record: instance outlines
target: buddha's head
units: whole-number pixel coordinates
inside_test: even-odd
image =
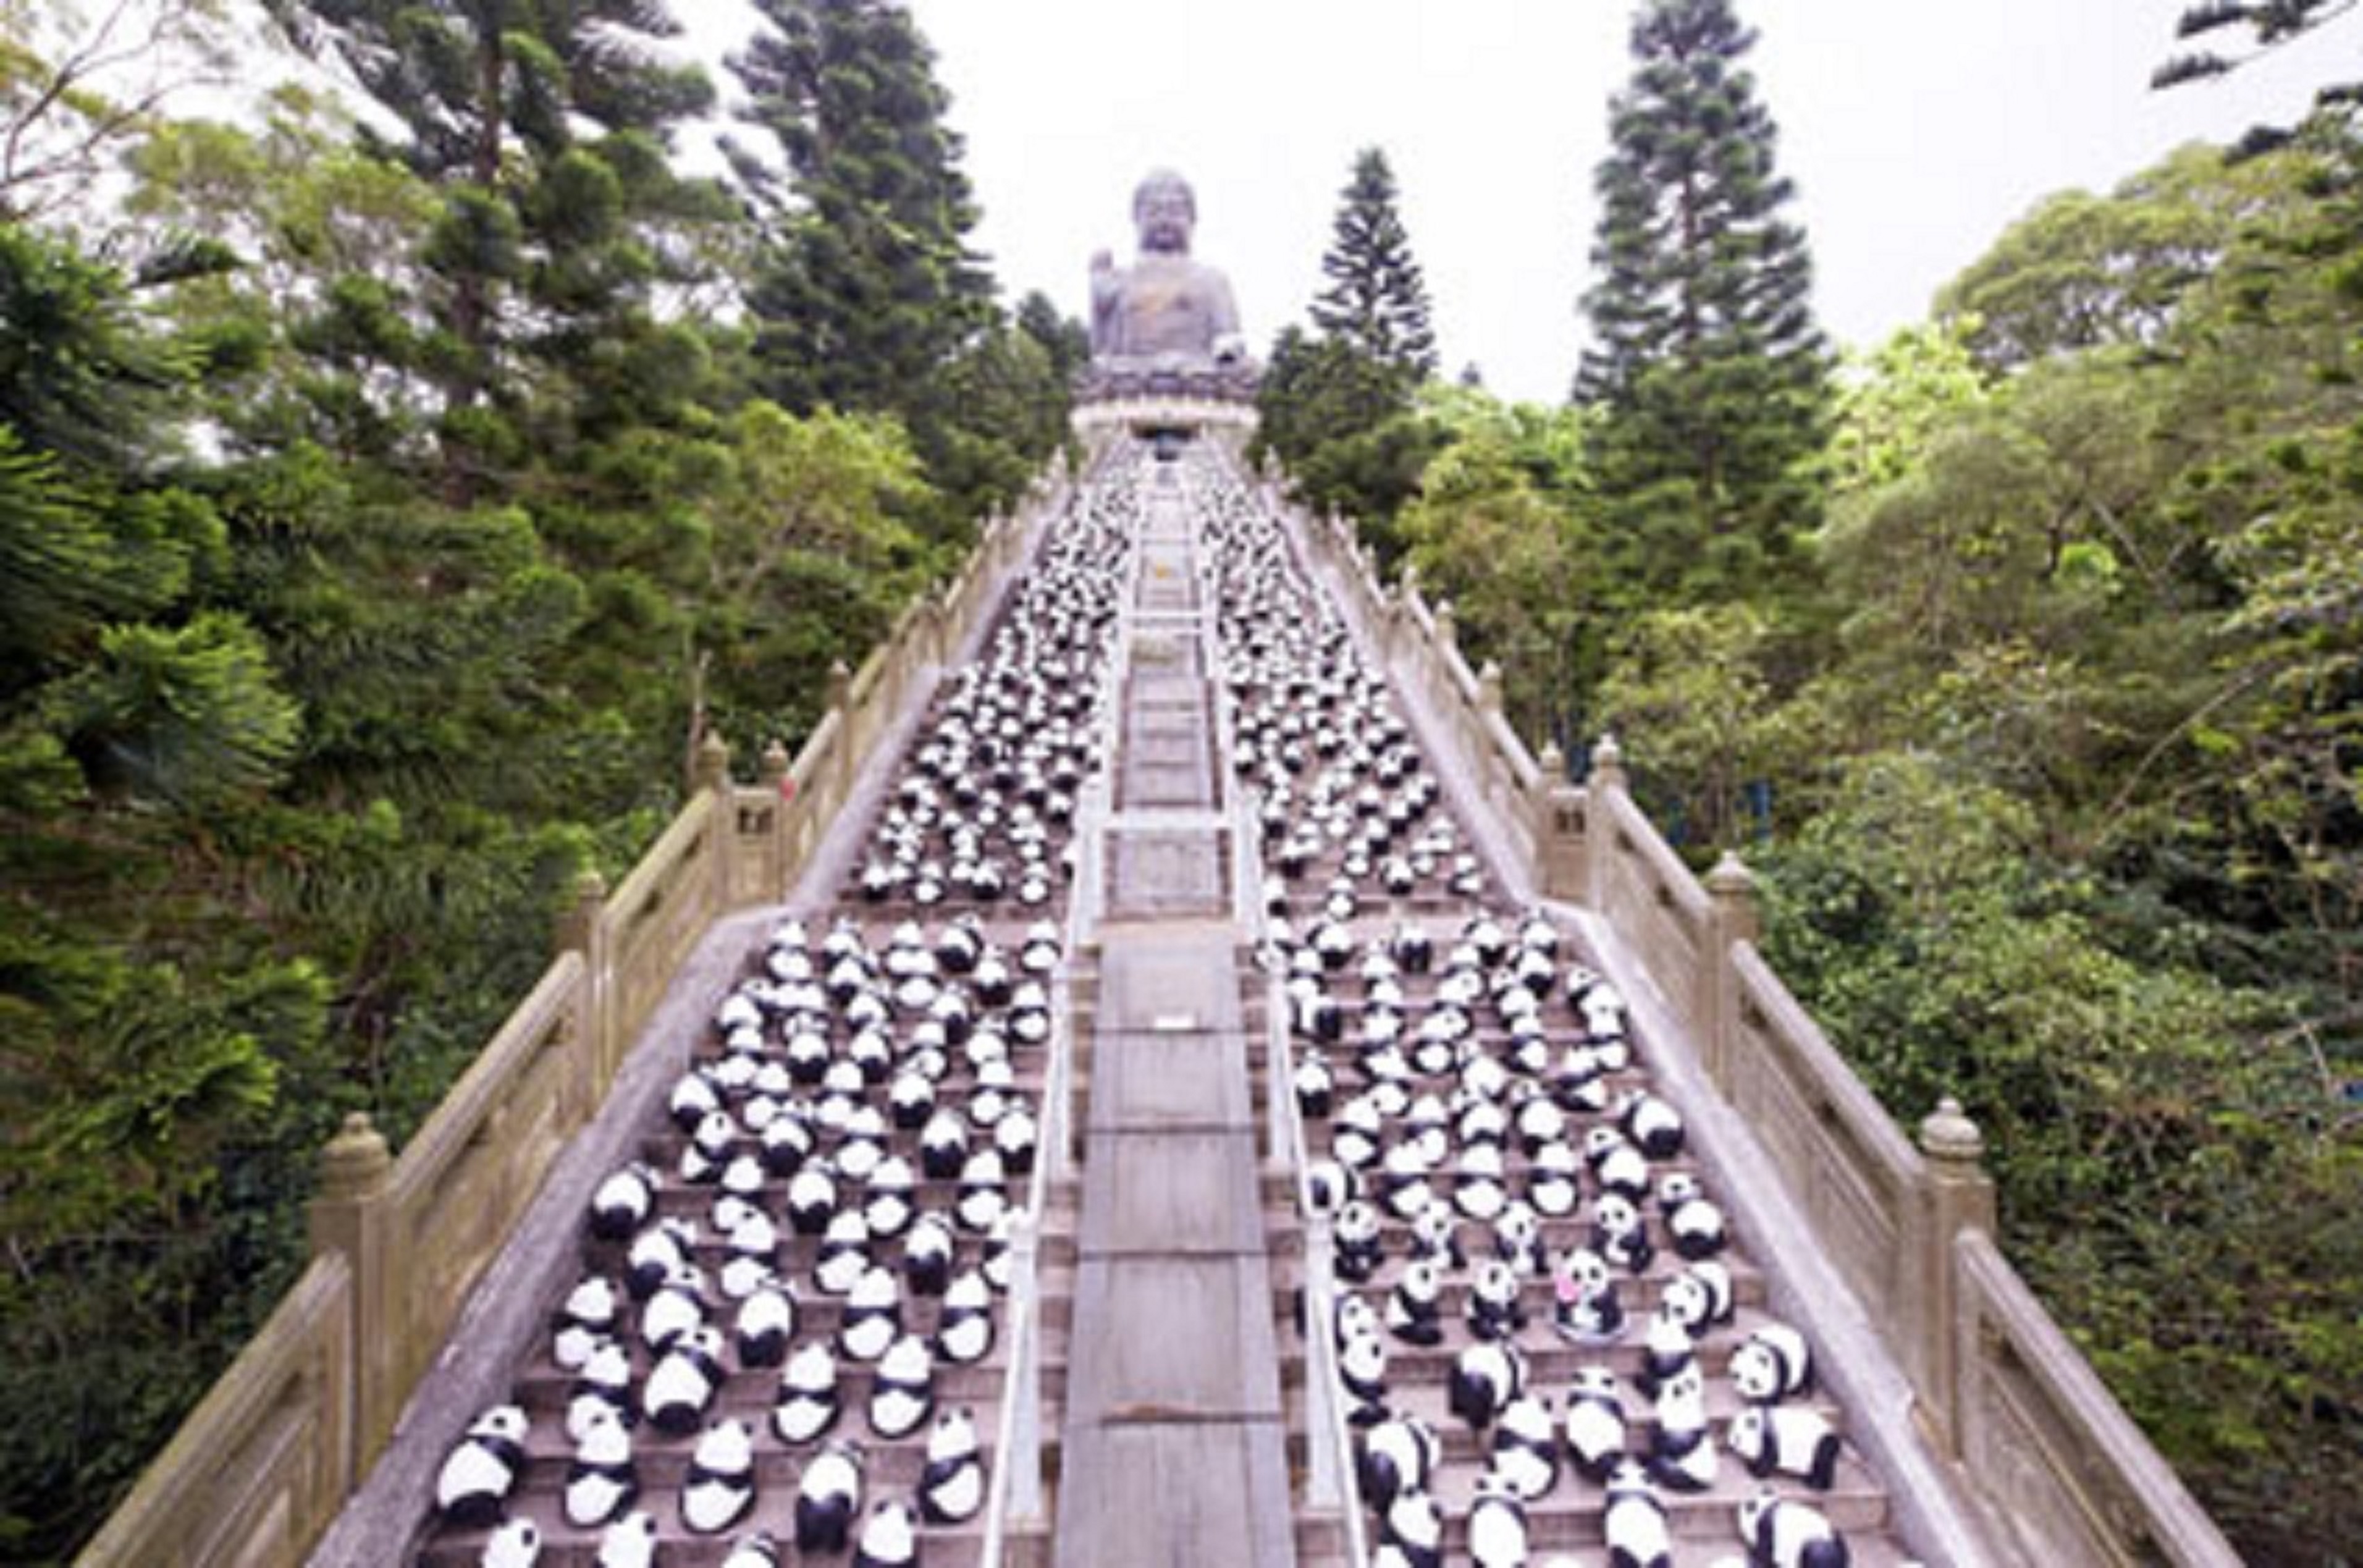
[[[1189,184],[1179,175],[1168,170],[1157,170],[1144,178],[1135,193],[1133,210],[1141,251],[1187,254],[1195,220],[1194,195]]]

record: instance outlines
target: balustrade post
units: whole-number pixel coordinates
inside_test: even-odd
[[[1962,1308],[1959,1270],[1954,1242],[1962,1230],[1980,1228],[1991,1237],[1998,1230],[1995,1188],[1982,1163],[1984,1146],[1981,1131],[1955,1098],[1947,1095],[1919,1127],[1919,1144],[1925,1161],[1920,1206],[1923,1231],[1905,1288],[1920,1297],[1904,1301],[1912,1375],[1926,1407],[1936,1438],[1947,1452],[1959,1458],[1969,1369],[1960,1364],[1961,1340],[1958,1329]]]
[[[771,831],[764,851],[765,870],[757,903],[772,903],[787,895],[789,822],[793,802],[792,759],[782,740],[775,737],[768,742],[758,762],[758,783],[769,802]]]
[[[1037,1266],[1038,1238],[1033,1216],[1021,1212],[1013,1218],[1009,1240],[1011,1254],[1011,1321],[1024,1340],[1024,1364],[1012,1369],[1012,1397],[1015,1406],[1010,1451],[1001,1458],[1011,1467],[1008,1497],[1008,1519],[1016,1529],[1038,1528],[1044,1520],[1041,1411],[1043,1325],[1040,1313]]]
[[[1629,797],[1627,779],[1619,745],[1613,734],[1603,734],[1594,747],[1587,787],[1589,804],[1587,838],[1589,903],[1599,915],[1613,920],[1614,861],[1617,821]]]
[[[579,1032],[580,1076],[585,1080],[584,1107],[598,1105],[619,1065],[620,1046],[614,1040],[609,1003],[611,982],[607,927],[605,917],[607,885],[597,871],[586,869],[575,877],[571,899],[557,922],[556,945],[560,951],[580,953],[582,965],[576,1015]]]
[[[1703,881],[1711,901],[1693,995],[1702,1051],[1710,1078],[1726,1095],[1730,1093],[1739,1027],[1736,974],[1731,950],[1738,940],[1755,941],[1760,929],[1754,876],[1734,853],[1725,852]]]
[[[860,745],[852,695],[852,674],[843,660],[833,661],[827,674],[826,694],[829,709],[838,717],[834,759],[828,771],[829,798],[815,807],[828,814],[837,811],[849,798],[860,764]]]
[[[1537,775],[1527,805],[1538,856],[1537,881],[1544,896],[1582,903],[1592,897],[1587,877],[1587,816],[1584,794],[1567,778],[1565,757],[1554,742],[1545,741],[1537,758]]]
[[[1337,1448],[1340,1416],[1337,1402],[1334,1289],[1334,1238],[1330,1215],[1318,1212],[1305,1215],[1304,1323],[1306,1344],[1307,1504],[1314,1510],[1341,1510],[1345,1505],[1343,1472],[1346,1458]]]
[[[387,1144],[366,1113],[353,1112],[320,1154],[318,1191],[307,1208],[311,1250],[316,1258],[340,1252],[350,1273],[349,1363],[353,1371],[351,1451],[340,1457],[349,1477],[362,1476],[390,1437],[403,1400],[396,1385],[405,1352],[405,1315],[400,1312],[396,1282],[408,1273],[394,1251],[389,1194],[393,1161]]]
[[[697,748],[691,778],[693,806],[699,795],[712,795],[709,807],[706,910],[716,915],[729,907],[734,879],[736,821],[729,767],[730,749],[719,734],[709,728]]]

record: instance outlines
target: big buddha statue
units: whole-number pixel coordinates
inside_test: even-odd
[[[1186,181],[1166,170],[1145,177],[1134,195],[1133,209],[1139,252],[1132,265],[1119,268],[1105,250],[1092,260],[1092,366],[1082,389],[1086,396],[1122,396],[1160,394],[1252,397],[1258,374],[1240,335],[1237,308],[1228,281],[1221,271],[1193,259],[1189,252],[1197,213],[1193,193]]]

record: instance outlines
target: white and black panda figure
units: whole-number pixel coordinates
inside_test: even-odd
[[[579,1370],[601,1342],[613,1338],[619,1331],[621,1305],[615,1284],[605,1275],[594,1274],[584,1277],[571,1290],[553,1318],[552,1359],[561,1370],[571,1373]]]
[[[685,1262],[676,1265],[662,1284],[649,1296],[640,1310],[638,1329],[644,1347],[652,1354],[660,1355],[685,1334],[707,1326],[711,1307],[704,1277],[695,1264]]]
[[[723,1362],[724,1344],[719,1331],[703,1326],[674,1338],[649,1372],[642,1387],[641,1414],[659,1430],[677,1438],[697,1430],[727,1377]]]
[[[1845,1444],[1830,1420],[1822,1412],[1806,1406],[1769,1406],[1746,1408],[1732,1418],[1726,1429],[1726,1444],[1758,1480],[1779,1473],[1799,1479],[1816,1491],[1827,1491],[1834,1484]]]
[[[1697,1366],[1697,1340],[1687,1318],[1677,1304],[1662,1300],[1650,1316],[1645,1336],[1641,1363],[1636,1378],[1643,1392],[1654,1399],[1665,1385]]]
[[[1552,1276],[1552,1327],[1563,1338],[1581,1345],[1605,1345],[1621,1338],[1626,1316],[1605,1260],[1588,1248],[1577,1248],[1563,1255]]]
[[[1381,1522],[1381,1549],[1373,1562],[1382,1565],[1400,1564],[1400,1568],[1443,1568],[1444,1521],[1439,1507],[1425,1487],[1414,1486],[1399,1491],[1382,1512]]]
[[[1678,1181],[1694,1188],[1695,1183],[1685,1177],[1670,1177],[1660,1184],[1660,1203],[1664,1224],[1674,1251],[1687,1262],[1702,1262],[1718,1257],[1728,1245],[1727,1222],[1720,1207],[1693,1190],[1686,1195],[1669,1197],[1667,1189],[1676,1187]]]
[[[1300,1194],[1300,1207],[1304,1216],[1336,1216],[1348,1204],[1361,1196],[1361,1179],[1354,1170],[1334,1158],[1318,1158],[1307,1162]]]
[[[759,1156],[768,1175],[774,1180],[791,1180],[815,1149],[815,1139],[810,1124],[801,1114],[779,1114],[766,1124],[759,1136]]]
[[[1728,1375],[1743,1400],[1761,1406],[1780,1402],[1812,1392],[1814,1373],[1809,1346],[1802,1334],[1785,1323],[1769,1322],[1755,1329],[1732,1356]]]
[[[1646,1218],[1632,1199],[1614,1191],[1602,1193],[1594,1201],[1588,1244],[1612,1265],[1636,1277],[1647,1272],[1656,1254]]]
[[[625,1278],[627,1292],[635,1302],[645,1303],[660,1286],[692,1264],[697,1243],[696,1229],[692,1222],[675,1216],[659,1218],[634,1235],[627,1253]]]
[[[781,1568],[780,1545],[770,1532],[759,1529],[735,1540],[719,1568]]]
[[[1464,1348],[1456,1357],[1448,1385],[1448,1407],[1475,1431],[1482,1434],[1508,1404],[1525,1390],[1527,1369],[1524,1352],[1508,1341],[1485,1340]]]
[[[826,1295],[847,1296],[872,1269],[873,1262],[870,1250],[871,1235],[867,1219],[860,1210],[849,1208],[832,1217],[814,1254],[811,1272],[814,1284]]]
[[[1540,1218],[1528,1203],[1518,1199],[1508,1204],[1494,1220],[1492,1229],[1495,1254],[1520,1278],[1541,1277],[1548,1272]]]
[[[1597,1486],[1629,1455],[1629,1435],[1627,1418],[1615,1374],[1606,1366],[1593,1365],[1577,1369],[1565,1406],[1562,1423],[1568,1455],[1580,1473]]]
[[[1387,1353],[1384,1339],[1374,1324],[1355,1332],[1339,1332],[1337,1352],[1339,1380],[1348,1401],[1347,1414],[1350,1426],[1364,1428],[1384,1418],[1388,1409]]]
[[[808,1158],[789,1180],[783,1199],[785,1213],[793,1234],[802,1237],[817,1237],[824,1233],[838,1211],[838,1193],[833,1165],[826,1157]]]
[[[1407,1343],[1430,1349],[1442,1342],[1441,1306],[1444,1282],[1442,1269],[1433,1258],[1421,1257],[1409,1263],[1388,1297],[1383,1320],[1389,1332]]]
[[[494,1529],[485,1541],[478,1561],[479,1568],[536,1568],[541,1558],[543,1540],[539,1528],[530,1519],[520,1518],[507,1521]]]
[[[774,1432],[783,1443],[794,1448],[817,1440],[834,1427],[841,1413],[841,1394],[837,1362],[826,1340],[815,1340],[804,1344],[790,1356],[782,1372],[781,1392],[771,1417]]]
[[[1472,1568],[1525,1568],[1530,1551],[1527,1513],[1524,1498],[1496,1473],[1488,1473],[1478,1477],[1467,1518],[1468,1546]]]
[[[1685,1273],[1666,1283],[1656,1313],[1671,1320],[1662,1334],[1668,1346],[1678,1344],[1672,1327],[1678,1324],[1682,1334],[1693,1341],[1706,1334],[1714,1324],[1717,1306],[1710,1285],[1698,1277]]]
[[[574,1457],[569,1465],[562,1506],[569,1523],[580,1529],[604,1525],[618,1518],[636,1502],[639,1489],[630,1435],[620,1414],[610,1410],[592,1420],[576,1442]]]
[[[594,1568],[655,1568],[660,1528],[652,1515],[638,1509],[609,1523],[602,1532]]]
[[[682,1523],[693,1534],[712,1535],[732,1528],[753,1504],[756,1493],[753,1432],[744,1422],[727,1418],[707,1428],[698,1440],[683,1479],[680,1504]]]
[[[909,1503],[891,1498],[878,1503],[858,1538],[851,1568],[915,1568],[919,1562],[920,1545],[917,1515]]]
[[[907,1294],[922,1297],[940,1297],[948,1287],[957,1255],[957,1240],[949,1222],[932,1212],[920,1214],[904,1236],[902,1245],[903,1278]]]
[[[800,1555],[845,1551],[862,1507],[866,1456],[860,1445],[842,1440],[830,1440],[804,1471],[793,1507],[793,1543]]]
[[[1706,1260],[1689,1264],[1666,1286],[1661,1299],[1681,1316],[1694,1337],[1703,1337],[1715,1328],[1728,1325],[1734,1320],[1736,1308],[1733,1283],[1728,1268],[1719,1261]]]
[[[1574,1148],[1564,1140],[1545,1145],[1529,1163],[1526,1174],[1525,1198],[1537,1212],[1546,1218],[1564,1218],[1573,1213],[1581,1198],[1579,1158]]]
[[[1525,1325],[1525,1314],[1520,1304],[1520,1280],[1508,1263],[1495,1257],[1480,1264],[1466,1298],[1466,1319],[1470,1332],[1481,1340],[1504,1340],[1513,1338]]]
[[[939,1358],[952,1365],[971,1365],[989,1355],[995,1341],[996,1325],[992,1284],[983,1267],[963,1270],[946,1288],[938,1316],[936,1347]]]
[[[1364,1431],[1357,1450],[1357,1480],[1365,1503],[1382,1517],[1399,1493],[1426,1487],[1442,1456],[1442,1440],[1424,1418],[1398,1411]]]
[[[917,1493],[921,1516],[930,1525],[959,1525],[975,1517],[983,1507],[986,1475],[973,1411],[964,1408],[941,1410],[929,1434]]]
[[[1612,1472],[1605,1485],[1606,1499],[1603,1520],[1609,1568],[1672,1568],[1671,1538],[1665,1507],[1638,1461],[1626,1460]]]
[[[1705,1382],[1703,1369],[1695,1362],[1664,1382],[1656,1394],[1648,1473],[1657,1485],[1675,1492],[1698,1493],[1713,1487],[1718,1472],[1719,1451],[1712,1440],[1705,1406]]]
[[[873,1433],[882,1440],[898,1440],[918,1429],[933,1414],[935,1403],[934,1357],[925,1338],[908,1332],[898,1338],[878,1360],[868,1401],[869,1420]]]
[[[502,1404],[486,1409],[471,1422],[439,1468],[437,1488],[437,1507],[443,1518],[462,1529],[486,1529],[501,1521],[523,1471],[529,1424],[525,1409],[515,1404]]]
[[[655,1211],[657,1175],[644,1162],[634,1162],[606,1177],[595,1190],[589,1209],[589,1229],[594,1240],[624,1243],[638,1231]]]
[[[1585,1161],[1592,1172],[1597,1188],[1604,1195],[1613,1195],[1636,1204],[1647,1195],[1652,1172],[1647,1156],[1615,1127],[1595,1126],[1587,1130],[1584,1140]]]
[[[1616,1119],[1629,1140],[1650,1160],[1662,1162],[1679,1157],[1685,1146],[1686,1129],[1681,1115],[1667,1101],[1647,1090],[1635,1089],[1623,1097],[1616,1107]]]
[[[1466,1267],[1468,1259],[1459,1239],[1459,1222],[1452,1207],[1440,1200],[1432,1200],[1410,1217],[1410,1255],[1415,1259],[1426,1258],[1444,1270],[1455,1273]]]
[[[1740,1503],[1737,1511],[1740,1534],[1747,1545],[1751,1568],[1850,1568],[1851,1555],[1847,1543],[1834,1524],[1819,1509],[1803,1501],[1782,1497],[1767,1486]]]
[[[603,1410],[611,1410],[628,1420],[636,1418],[633,1398],[635,1377],[630,1353],[621,1340],[608,1340],[598,1343],[576,1373],[569,1390],[566,1424],[569,1439],[577,1442]]]
[[[1488,1468],[1521,1500],[1531,1501],[1547,1495],[1556,1486],[1559,1467],[1558,1429],[1548,1407],[1540,1397],[1525,1393],[1505,1406],[1493,1426]]]
[[[721,1095],[713,1082],[701,1070],[692,1069],[676,1081],[668,1099],[668,1112],[678,1131],[686,1134],[696,1129],[706,1117],[721,1107]],[[600,1207],[598,1195],[594,1194],[593,1211],[595,1219]]]

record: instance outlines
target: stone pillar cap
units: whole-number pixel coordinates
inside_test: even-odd
[[[1923,1151],[1932,1158],[1953,1162],[1974,1163],[1980,1159],[1985,1149],[1981,1131],[1974,1121],[1967,1117],[1958,1098],[1948,1095],[1941,1098],[1936,1107],[1920,1125],[1920,1142]]]
[[[367,1195],[381,1187],[392,1162],[388,1145],[366,1112],[357,1111],[348,1114],[338,1133],[325,1146],[321,1157],[321,1196],[332,1199],[349,1199]]]

